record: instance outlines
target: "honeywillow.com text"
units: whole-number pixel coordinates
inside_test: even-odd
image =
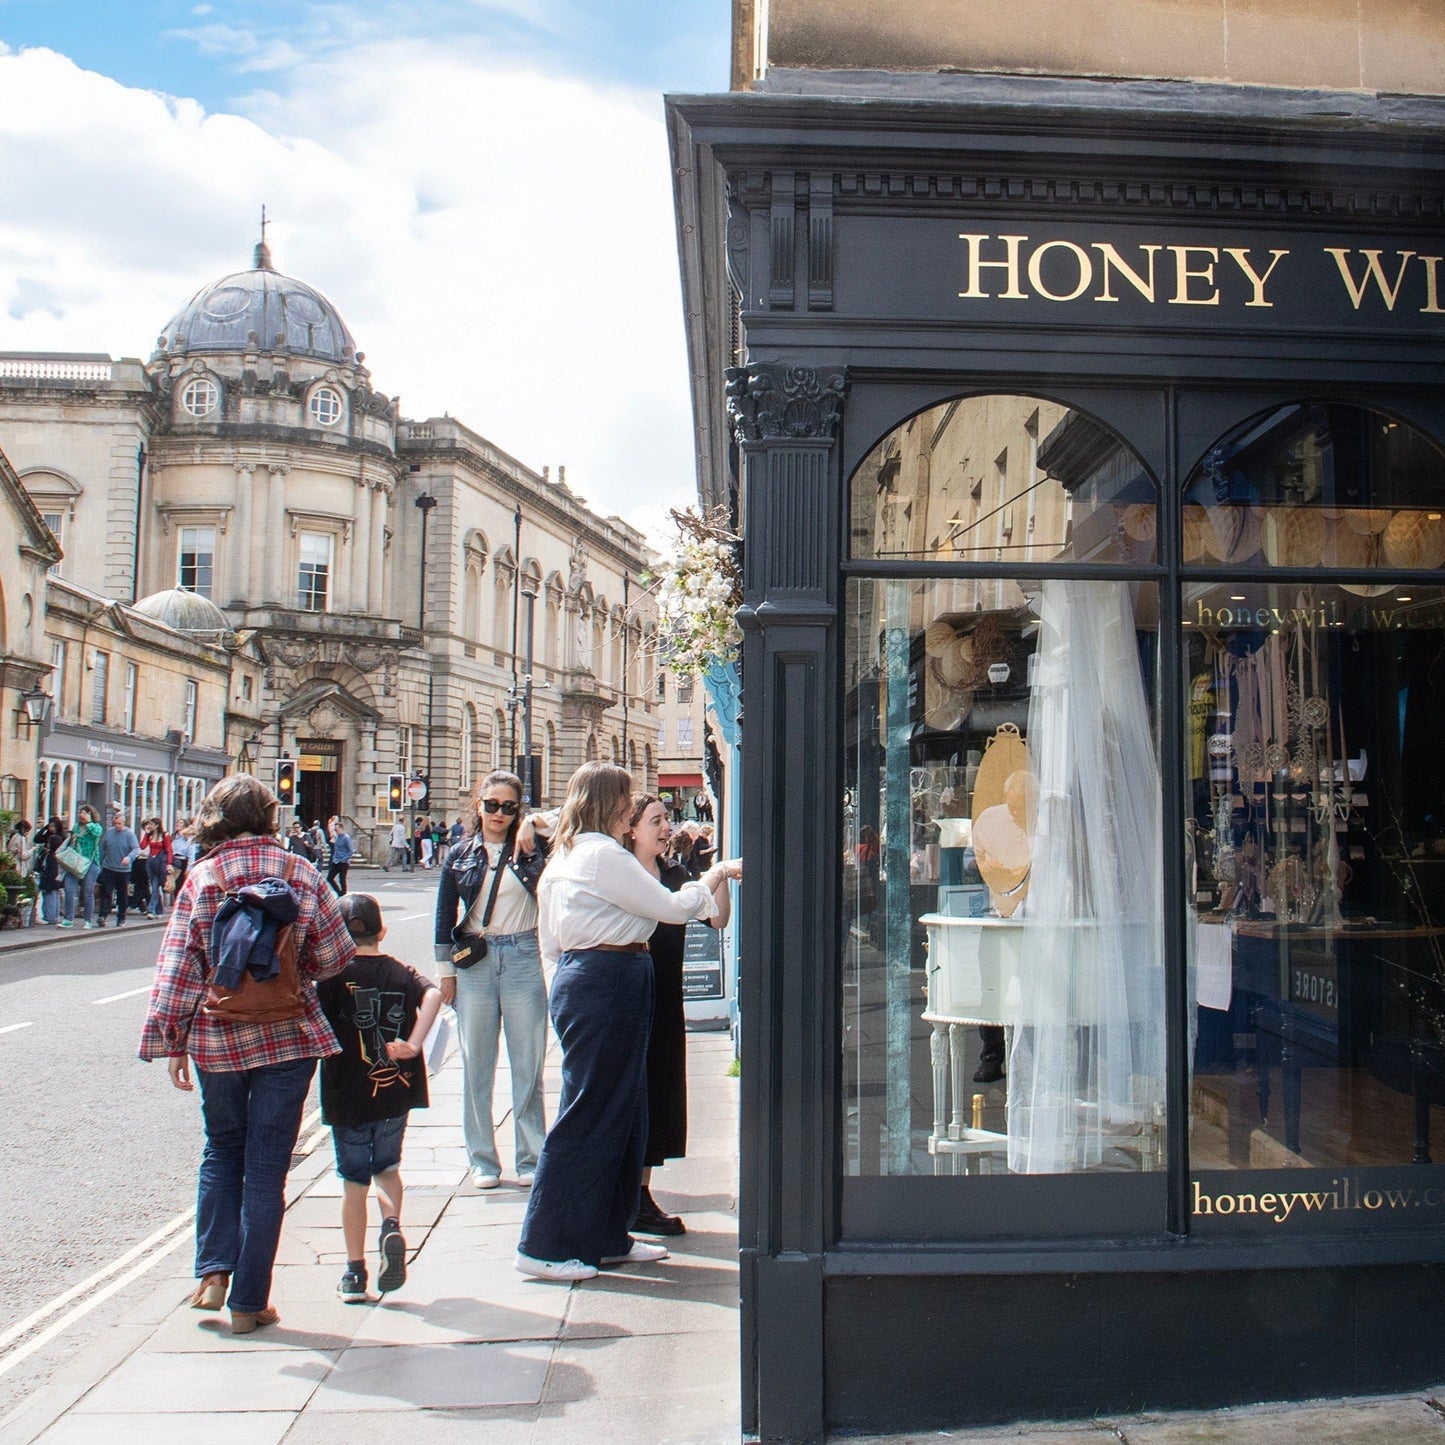
[[[1247,1191],[1207,1191],[1197,1179],[1193,1184],[1193,1213],[1195,1217],[1241,1215],[1257,1215],[1283,1225],[1293,1215],[1302,1216],[1361,1211],[1370,1212],[1441,1208],[1445,1203],[1445,1188],[1428,1187],[1362,1188],[1360,1180],[1351,1175],[1331,1179],[1331,1187],[1326,1190],[1293,1190],[1255,1193]]]
[[[957,296],[967,300],[1041,300],[1060,303],[1087,299],[1108,304],[1136,296],[1151,304],[1179,306],[1239,305],[1259,309],[1272,309],[1289,276],[1292,249],[1146,244],[1120,249],[1111,241],[1081,243],[1064,239],[1033,240],[1026,234],[958,233],[964,248],[965,287]],[[1400,303],[1423,314],[1445,314],[1440,302],[1442,257],[1413,251],[1325,246],[1319,250],[1333,260],[1338,280],[1355,310],[1380,305],[1392,313]]]

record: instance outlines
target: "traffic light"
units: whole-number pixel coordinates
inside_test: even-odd
[[[388,784],[388,806],[391,811],[396,812],[404,811],[405,805],[405,779],[403,774],[390,774]]]
[[[296,762],[288,757],[277,761],[276,774],[276,795],[282,809],[294,809],[296,805]]]

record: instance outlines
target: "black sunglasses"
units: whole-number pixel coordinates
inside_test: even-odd
[[[507,801],[491,799],[484,799],[481,803],[482,809],[489,814],[500,813],[508,817],[516,816],[520,808],[520,804],[514,801]]]

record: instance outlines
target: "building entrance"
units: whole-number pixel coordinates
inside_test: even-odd
[[[340,741],[324,739],[298,739],[299,757],[297,793],[299,816],[305,824],[318,819],[324,826],[330,818],[341,812],[340,775],[343,745]]]

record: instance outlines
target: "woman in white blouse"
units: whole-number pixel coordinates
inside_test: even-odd
[[[552,856],[540,883],[538,925],[543,958],[556,964],[550,1014],[562,1045],[562,1086],[558,1116],[544,1143],[519,1243],[516,1268],[533,1277],[569,1282],[594,1277],[600,1265],[654,1262],[668,1255],[664,1247],[634,1241],[628,1233],[637,1211],[647,1134],[646,1057],[652,1010],[653,974],[646,941],[659,921],[680,923],[717,914],[714,892],[725,879],[741,877],[740,862],[719,863],[700,879],[670,893],[622,844],[632,808],[632,777],[616,765],[593,761],[574,773],[558,822]]]

